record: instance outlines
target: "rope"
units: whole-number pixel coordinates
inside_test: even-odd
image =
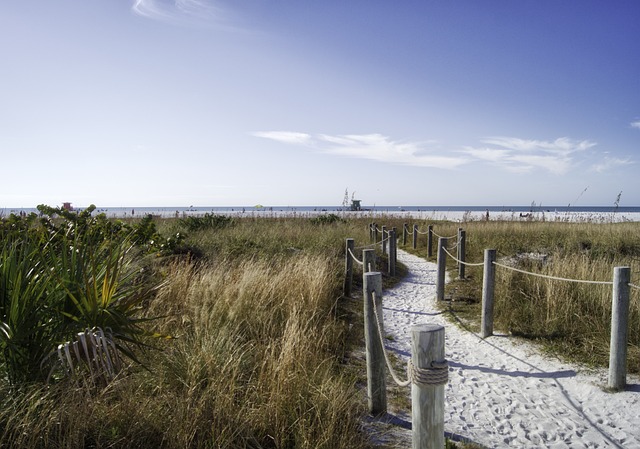
[[[466,266],[483,266],[484,264],[484,262],[478,263],[470,263],[462,261],[457,258],[450,253],[447,249],[443,247],[443,249],[447,255],[448,254],[455,262],[460,263]]]
[[[640,290],[640,286],[630,283],[629,284],[628,283],[629,287],[635,289]]]
[[[497,266],[510,270],[539,277],[554,280],[573,282],[580,283],[590,284],[607,285],[613,285],[613,282],[609,281],[601,281],[581,280],[565,278],[558,277],[540,274],[518,269],[513,267],[495,262],[492,263]]]
[[[375,248],[378,244],[379,243],[374,243],[372,244],[366,245],[358,247],[355,247],[354,250],[365,249]]]
[[[429,231],[428,230],[423,232],[419,230],[417,230],[417,233],[423,235],[425,235],[429,233]]]
[[[375,301],[375,290],[372,294],[373,308],[380,341],[387,366],[393,379],[399,387],[405,387],[413,383],[422,386],[430,386],[445,385],[448,381],[448,375],[449,369],[447,360],[439,362],[432,361],[429,368],[421,368],[417,367],[413,364],[411,359],[408,360],[407,367],[407,374],[408,378],[406,381],[400,380],[392,365],[387,353],[383,338],[383,333]]]
[[[349,247],[348,251],[350,255],[355,262],[361,266],[364,266],[364,261],[360,261],[353,253]]]
[[[439,238],[443,238],[450,239],[457,238],[457,234],[447,237],[443,237],[439,235],[433,231],[432,230],[433,235]]]

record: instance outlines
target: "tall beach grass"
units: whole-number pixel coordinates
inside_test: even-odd
[[[151,332],[174,337],[168,340],[149,339],[147,343],[159,349],[136,353],[145,366],[132,364],[102,389],[90,389],[64,378],[49,384],[38,382],[11,383],[0,377],[0,447],[31,448],[49,447],[142,448],[370,448],[370,437],[360,429],[365,403],[359,383],[363,373],[354,372],[344,361],[355,342],[341,300],[344,238],[352,236],[362,242],[369,236],[361,222],[345,221],[321,225],[306,219],[261,220],[237,220],[231,225],[191,231],[185,245],[192,250],[168,263],[159,258],[153,263],[154,277],[162,278],[162,288],[140,308],[137,318],[160,317],[149,324]],[[161,233],[181,230],[177,220],[157,222]]]

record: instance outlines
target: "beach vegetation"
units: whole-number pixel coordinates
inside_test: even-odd
[[[467,262],[482,262],[484,248],[497,249],[497,263],[546,276],[532,276],[496,266],[495,314],[494,323],[496,331],[535,340],[552,353],[578,362],[604,367],[608,365],[611,322],[612,288],[610,284],[584,284],[549,278],[612,282],[614,266],[630,266],[632,275],[631,284],[638,285],[640,278],[640,223],[631,222],[613,223],[517,221],[477,221],[463,224],[466,234]],[[483,267],[467,267],[465,281],[453,279],[447,286],[447,295],[451,300],[446,306],[458,320],[473,329],[479,329]],[[632,289],[629,316],[629,344],[628,348],[629,372],[640,372],[640,305],[637,289]],[[437,233],[451,233],[460,223],[437,223],[435,227]],[[455,263],[448,257],[448,267],[455,271]]]
[[[90,214],[68,218],[57,212],[20,220],[8,218],[1,223],[2,318],[0,368],[0,447],[118,447],[181,448],[186,447],[371,448],[370,436],[361,429],[366,401],[361,387],[365,373],[348,362],[352,350],[362,344],[362,327],[352,323],[360,318],[361,302],[341,297],[345,238],[369,239],[365,226],[349,219],[331,226],[318,226],[305,219],[235,219],[232,226],[183,231],[182,245],[199,248],[201,258],[177,257],[158,251],[154,241],[180,231],[178,219],[108,220]],[[107,347],[101,357],[86,356],[82,340],[90,352],[99,346]],[[16,335],[27,345],[20,351]],[[131,230],[140,229],[139,240]]]

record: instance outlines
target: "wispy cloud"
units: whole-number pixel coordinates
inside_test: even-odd
[[[284,143],[291,144],[306,144],[310,143],[312,139],[311,135],[305,133],[284,131],[269,131],[267,132],[255,132],[251,134],[254,136],[273,140]]]
[[[640,129],[640,120],[636,120],[632,122],[631,121],[630,126],[633,128]]]
[[[618,167],[630,165],[636,163],[629,158],[622,159],[610,157],[606,156],[600,163],[595,164],[591,167],[591,171],[594,171],[599,173],[607,171]]]
[[[462,156],[452,156],[438,152],[430,147],[428,142],[397,142],[381,134],[347,135],[330,135],[324,134],[312,135],[294,132],[273,131],[251,133],[255,136],[266,138],[286,143],[307,145],[320,152],[347,157],[372,160],[389,163],[422,167],[428,167],[446,169],[452,169],[469,162],[469,158]]]
[[[133,0],[132,11],[136,14],[146,18],[176,25],[197,24],[221,24],[226,20],[225,15],[225,11],[212,0]]]
[[[539,170],[558,175],[563,175],[581,166],[583,171],[587,160],[604,156],[602,161],[591,165],[590,171],[600,172],[635,163],[629,158],[624,159],[612,157],[595,151],[596,143],[588,140],[576,140],[564,137],[553,140],[530,140],[512,137],[489,137],[480,140],[480,146],[467,146],[447,150],[445,146],[435,141],[416,142],[412,141],[396,141],[382,134],[348,134],[344,135],[312,134],[288,131],[253,132],[252,135],[288,144],[299,145],[329,154],[396,164],[444,169],[452,169],[468,164],[490,164],[508,172],[525,174]]]
[[[596,146],[596,143],[588,140],[575,140],[565,137],[558,138],[552,141],[523,139],[514,137],[505,137],[501,136],[484,138],[480,141],[487,146],[478,148],[472,147],[465,147],[462,152],[482,161],[486,161],[503,168],[508,171],[519,173],[526,173],[539,169],[560,175],[567,173],[572,167],[575,161],[575,154],[588,150]]]

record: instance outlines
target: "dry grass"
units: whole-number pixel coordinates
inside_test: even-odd
[[[482,262],[485,248],[498,249],[498,261],[529,271],[562,278],[603,281],[612,281],[615,266],[631,266],[632,283],[639,284],[640,275],[640,223],[612,223],[510,222],[471,222],[462,224],[466,232],[467,262]],[[592,285],[550,280],[523,274],[497,267],[496,273],[495,316],[496,329],[539,341],[550,351],[574,360],[598,366],[606,366],[608,362],[612,293],[611,285]],[[481,296],[482,268],[467,268],[467,281],[453,281],[447,288],[447,293],[455,299],[450,308],[454,315],[473,329],[477,327]],[[638,372],[640,367],[636,360],[640,354],[640,304],[637,291],[632,289],[629,322],[629,372]],[[436,232],[440,233],[450,231],[459,224],[436,224]],[[449,262],[448,267],[453,270],[454,264]]]
[[[154,331],[175,336],[173,340],[154,342],[162,351],[150,351],[142,358],[149,370],[133,366],[101,392],[83,390],[64,382],[48,387],[27,384],[16,390],[0,379],[0,447],[33,448],[41,447],[150,448],[361,448],[369,446],[369,437],[360,430],[365,403],[358,386],[362,373],[355,373],[343,363],[353,342],[341,299],[344,238],[353,237],[363,244],[368,235],[362,224],[350,222],[329,226],[314,226],[303,220],[246,221],[228,229],[192,235],[191,245],[201,245],[199,260],[181,260],[161,268],[166,284],[144,312],[148,316],[165,316],[154,324]]]

